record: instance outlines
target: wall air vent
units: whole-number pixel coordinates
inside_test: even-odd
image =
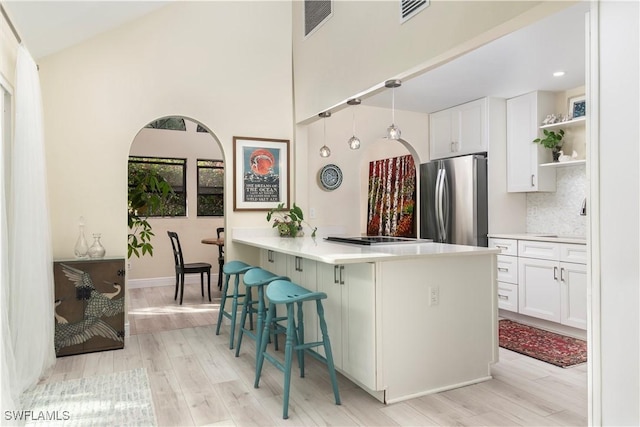
[[[403,23],[411,18],[430,5],[430,0],[400,0],[400,19],[401,23]]]
[[[332,0],[304,0],[304,26],[305,38],[309,36],[318,28],[332,16],[333,9],[332,6]]]

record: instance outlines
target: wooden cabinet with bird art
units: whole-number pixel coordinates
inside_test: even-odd
[[[123,348],[125,319],[124,313],[125,277],[125,267],[124,258],[106,258],[97,260],[60,260],[54,262],[55,299],[54,305],[55,327],[54,343],[56,355],[60,356]]]

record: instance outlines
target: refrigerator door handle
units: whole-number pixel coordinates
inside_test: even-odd
[[[440,242],[441,240],[441,190],[440,192],[441,186],[441,181],[442,169],[438,169],[436,180],[435,189],[435,201],[434,205],[436,226],[436,241]]]
[[[443,169],[441,190],[443,194],[442,199],[442,205],[441,209],[442,217],[442,241],[446,242],[448,238],[447,233],[448,222],[449,216],[450,200],[448,180],[447,173],[445,169]]]

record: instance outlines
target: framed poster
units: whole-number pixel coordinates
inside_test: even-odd
[[[243,137],[233,136],[233,169],[234,210],[269,210],[275,207],[280,203],[284,203],[284,208],[289,210],[289,140]]]
[[[586,102],[585,95],[580,95],[582,96],[574,97],[569,99],[569,119],[573,119],[586,116]]]

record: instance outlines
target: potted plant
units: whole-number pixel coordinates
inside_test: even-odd
[[[266,217],[267,221],[273,220],[272,228],[277,228],[281,237],[299,237],[303,236],[302,225],[303,222],[312,228],[312,237],[316,236],[317,227],[311,227],[304,219],[304,215],[302,209],[294,203],[292,208],[288,209],[288,210],[284,208],[284,203],[280,203],[268,212]]]
[[[563,139],[565,132],[561,129],[556,132],[545,129],[543,130],[544,138],[537,138],[533,140],[534,143],[538,143],[543,145],[544,147],[552,149],[553,159],[554,163],[558,161],[559,154],[563,144]]]

